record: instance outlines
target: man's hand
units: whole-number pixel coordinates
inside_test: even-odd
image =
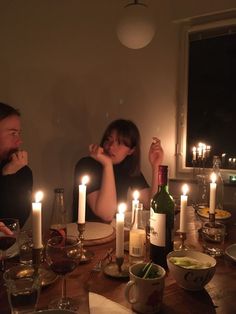
[[[6,235],[13,235],[13,232],[2,222],[0,222],[0,232],[4,233]]]
[[[99,162],[104,166],[111,164],[112,164],[111,158],[107,155],[104,153],[104,149],[100,146],[96,144],[92,144],[90,145],[89,146],[90,156]]]
[[[10,158],[10,161],[4,166],[2,171],[3,175],[7,175],[16,173],[19,170],[28,164],[28,153],[25,151],[18,151],[14,153],[13,153]]]

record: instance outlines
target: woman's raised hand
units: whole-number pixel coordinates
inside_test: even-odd
[[[107,164],[112,164],[112,162],[111,158],[107,155],[105,154],[104,149],[100,146],[96,144],[90,144],[89,147],[90,156],[99,162],[104,166],[109,165]]]
[[[161,145],[161,141],[156,137],[152,137],[153,141],[150,147],[149,152],[149,160],[153,169],[158,170],[158,166],[162,164],[164,155],[164,152],[162,147]]]

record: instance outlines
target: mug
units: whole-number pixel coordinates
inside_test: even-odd
[[[140,271],[144,268],[147,263],[138,263],[130,266],[129,271],[130,280],[127,284],[125,290],[125,296],[128,302],[132,304],[132,309],[137,312],[145,314],[152,314],[156,313],[160,311],[163,297],[164,288],[165,280],[165,276],[166,272],[162,267],[156,264],[152,264],[153,269],[158,272],[158,276],[154,278],[143,278],[139,277]]]

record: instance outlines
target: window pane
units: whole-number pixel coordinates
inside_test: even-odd
[[[228,162],[228,158],[236,158],[236,144],[235,140],[236,130],[236,53],[236,34],[231,34],[227,33],[218,37],[210,38],[206,35],[204,39],[200,39],[195,33],[189,44],[189,75],[188,98],[187,127],[187,141],[186,166],[192,166],[192,147],[200,142],[204,142],[212,147],[211,154],[208,163],[209,168],[212,164],[212,156],[226,154],[225,163],[221,165],[225,168],[233,167]]]

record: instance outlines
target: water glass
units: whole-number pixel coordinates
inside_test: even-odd
[[[223,245],[224,247],[225,231],[225,225],[221,223],[217,222],[205,222],[202,227],[202,231],[203,247],[206,253],[210,255],[215,257],[220,256],[224,254],[224,250]]]
[[[17,265],[7,270],[3,275],[4,280],[7,288],[8,299],[11,309],[12,314],[30,313],[35,312],[39,296],[40,290],[40,280],[38,270],[32,266],[21,265]]]
[[[23,264],[28,265],[32,265],[33,260],[32,259],[33,246],[32,233],[31,231],[22,231],[21,233],[20,231],[19,239],[18,244],[19,242],[19,251],[20,263]]]

